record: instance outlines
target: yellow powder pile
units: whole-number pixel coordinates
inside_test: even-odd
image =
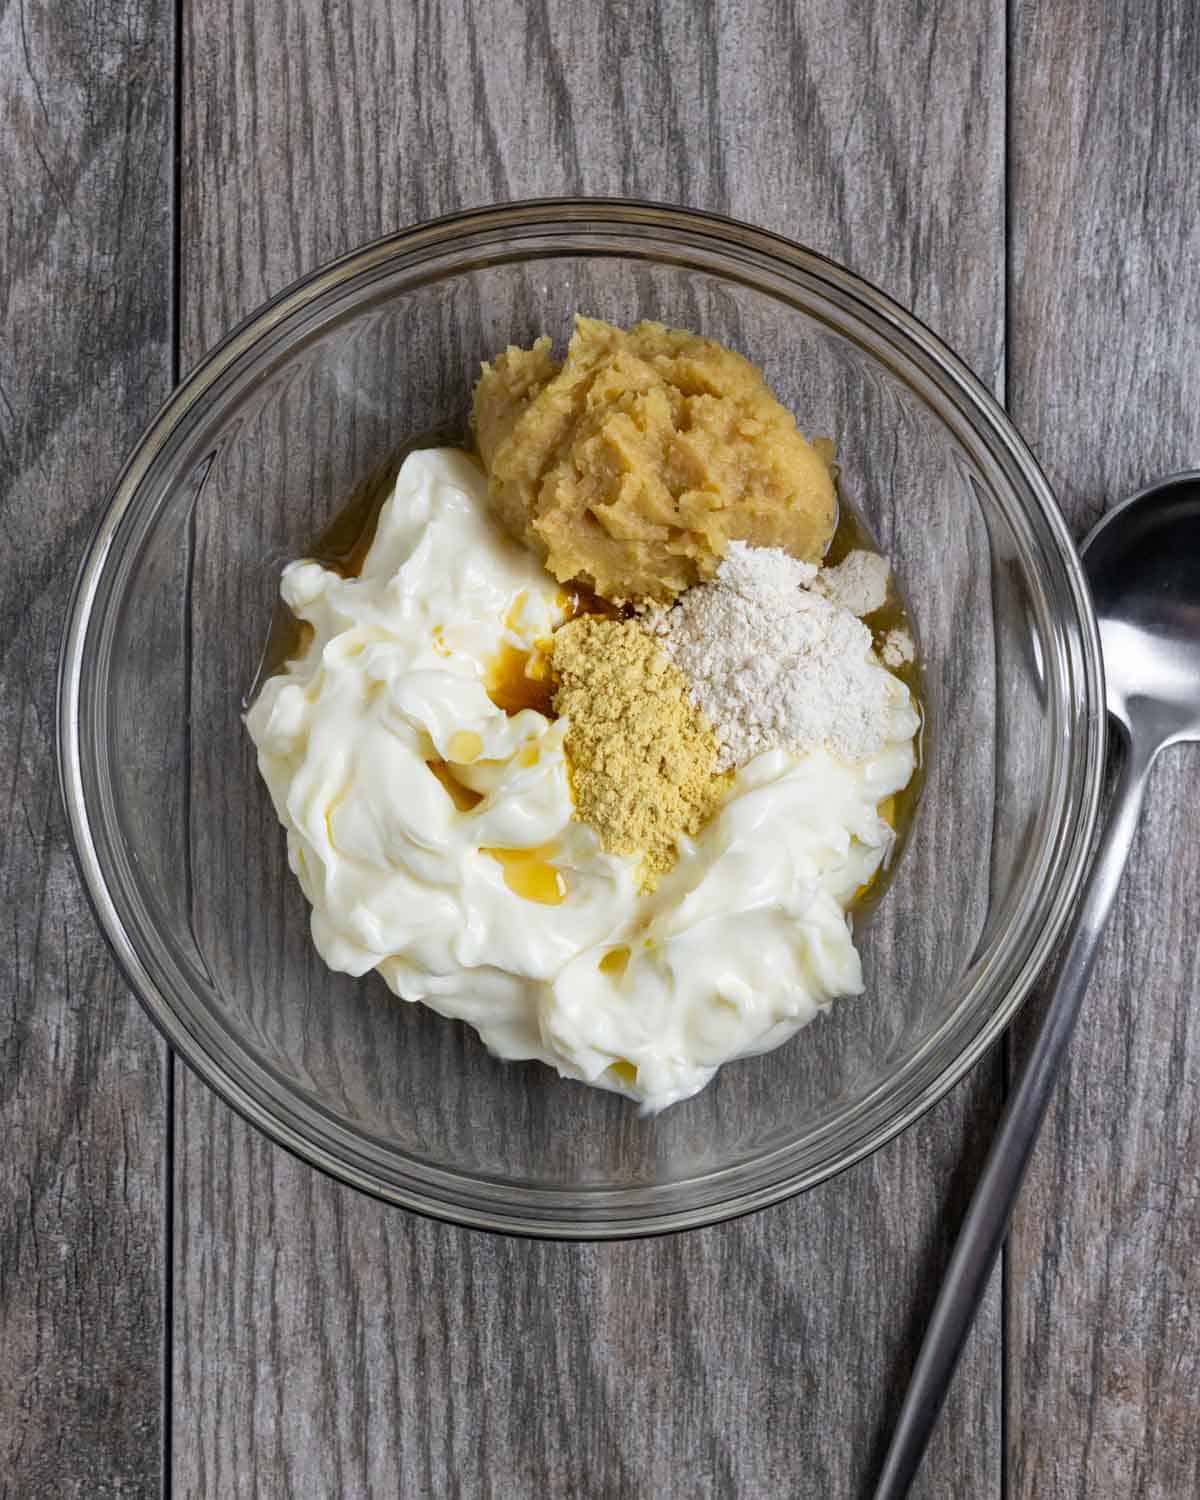
[[[565,739],[577,816],[597,830],[606,851],[624,854],[643,853],[643,889],[651,889],[676,860],[675,839],[681,833],[695,835],[717,809],[730,778],[716,773],[717,744],[711,729],[690,700],[686,678],[644,630],[633,621],[585,615],[564,624],[553,636],[553,668],[558,684],[553,708],[571,722]]]

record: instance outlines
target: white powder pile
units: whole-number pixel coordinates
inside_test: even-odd
[[[846,760],[858,760],[879,750],[889,741],[910,739],[920,725],[907,688],[884,668],[872,652],[872,633],[853,613],[818,592],[821,571],[777,549],[758,549],[732,542],[714,580],[686,591],[672,608],[651,611],[643,622],[660,640],[668,656],[688,676],[693,698],[711,722],[719,742],[721,768],[742,765],[764,750],[779,748],[801,753],[822,746]]]
[[[850,552],[839,565],[820,569],[812,587],[826,599],[857,616],[867,615],[880,608],[886,602],[890,569],[885,557],[862,549]]]

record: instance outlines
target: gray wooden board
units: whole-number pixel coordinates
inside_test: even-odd
[[[1139,1496],[1164,1500],[1200,1494],[1200,1286],[1194,1249],[1200,1240],[1200,1038],[1196,1020],[1200,975],[1195,938],[1200,912],[1200,755],[1190,748],[1170,751],[1153,774],[1141,830],[1060,1093],[1019,1211],[1011,1242],[1008,1313],[1010,1490],[1014,1497]],[[1164,474],[1200,465],[1200,368],[1194,336],[1200,311],[1200,14],[1188,0],[1145,5],[1126,0],[1097,16],[1080,7],[1019,3],[1013,8],[1010,405],[1080,535],[1119,499]],[[1018,1055],[1029,1023],[1015,1037]]]
[[[172,1486],[180,1494],[853,1494],[883,1435],[999,1098],[994,1061],[898,1143],[799,1202],[688,1237],[613,1247],[529,1246],[420,1222],[338,1188],[265,1143],[184,1072],[178,1073]],[[628,192],[724,208],[830,251],[914,306],[995,385],[1004,378],[1004,8],[1000,4],[875,7],[541,5],[205,4],[183,7],[182,311],[185,366],[271,290],[360,239],[462,204],[550,191]],[[0,1206],[0,1496],[153,1494],[159,1480],[163,1054],[96,937],[67,854],[52,772],[53,664],[65,596],[101,492],[169,378],[171,23],[159,3],[122,6],[0,4],[0,226],[0,512],[8,550],[0,583],[0,775],[9,790],[0,831],[0,880],[11,933],[2,967]],[[1000,1305],[993,1293],[965,1361],[919,1493],[1067,1496],[1195,1494],[1197,1143],[1195,756],[1178,751],[1161,769],[1063,1093],[1016,1225],[1008,1266],[1006,1454],[1001,1455]],[[1080,531],[1130,487],[1198,459],[1195,359],[1198,23],[1189,0],[1091,10],[1019,2],[1009,8],[1009,401]]]
[[[171,26],[165,6],[98,7],[57,0],[52,4],[0,4],[0,530],[0,797],[0,1140],[0,1497],[151,1496],[160,1490],[165,1050],[120,978],[91,917],[69,853],[54,769],[55,669],[64,610],[80,554],[125,453],[169,386]]]
[[[518,1244],[418,1221],[340,1189],[260,1139],[186,1073],[179,1073],[173,1475],[177,1494],[686,1495],[855,1494],[898,1403],[919,1326],[1000,1097],[994,1060],[904,1138],[861,1167],[790,1206],[691,1236],[604,1248]],[[852,264],[929,318],[992,383],[1002,370],[1004,71],[1003,6],[905,6],[901,48],[873,5],[697,6],[295,5],[192,4],[183,39],[182,307],[185,367],[248,309],[306,269],[370,236],[463,204],[558,191],[625,192],[718,208],[791,234]],[[1001,1479],[999,1296],[992,1292],[917,1494],[999,1494]],[[229,541],[201,530],[197,569]]]

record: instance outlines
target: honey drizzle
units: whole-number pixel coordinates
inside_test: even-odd
[[[628,946],[622,945],[608,950],[600,960],[598,965],[599,971],[614,979],[618,979],[624,975],[630,961],[631,951]]]
[[[561,587],[555,600],[564,613],[564,622],[586,614],[593,614],[608,618],[618,619],[627,617],[632,611],[616,605],[598,595],[584,583],[576,580]]]
[[[470,812],[483,800],[483,794],[477,792],[460,781],[454,771],[453,767],[443,760],[434,759],[426,762],[427,767],[450,796],[459,812]]]
[[[487,664],[483,684],[493,703],[511,716],[527,709],[533,709],[550,719],[554,717],[553,702],[556,686],[549,658],[549,642],[540,642],[531,650],[523,650],[506,641]],[[564,614],[564,622],[586,614],[595,614],[610,618],[624,618],[624,611],[597,595],[584,584],[575,582],[560,588],[555,602]],[[522,591],[517,597],[505,618],[505,628],[518,630],[526,597]]]
[[[567,883],[563,872],[550,862],[559,851],[558,844],[549,843],[535,848],[511,849],[488,847],[481,848],[479,852],[497,861],[501,866],[505,883],[518,896],[538,904],[554,906],[561,905],[567,894]]]
[[[524,651],[505,642],[487,664],[483,684],[493,703],[512,716],[530,707],[552,719],[555,685],[548,660],[540,650]],[[541,675],[531,675],[540,668]]]

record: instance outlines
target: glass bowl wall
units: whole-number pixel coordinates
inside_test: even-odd
[[[852,275],[784,240],[717,218],[642,205],[572,200],[509,206],[460,215],[368,247],[288,290],[223,343],[173,396],[128,464],[82,570],[64,648],[60,703],[60,768],[79,861],[102,924],[135,990],[181,1055],[234,1106],[289,1148],[345,1180],[401,1204],[457,1221],[518,1232],[605,1237],[701,1224],[772,1201],[840,1170],[900,1130],[953,1084],[1010,1019],[1058,934],[1079,881],[1097,807],[1103,746],[1098,643],[1078,560],[1044,480],[1004,414],[960,363],[913,319]],[[919,632],[927,688],[926,789],[900,875],[861,933],[867,985],[773,1054],[727,1066],[707,1091],[655,1118],[539,1067],[496,1063],[468,1030],[394,999],[379,979],[331,975],[311,948],[307,914],[241,720],[285,560],[303,554],[352,490],[409,436],[435,426],[464,427],[480,359],[546,331],[562,342],[578,309],[624,325],[645,317],[703,331],[753,358],[808,434],[836,438],[843,486],[893,560]]]

